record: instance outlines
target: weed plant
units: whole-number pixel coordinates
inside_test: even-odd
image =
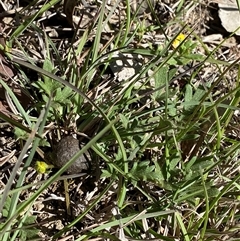
[[[60,0],[52,0],[47,2],[34,1],[19,13],[22,16],[28,12],[28,18],[23,18],[10,34],[3,49],[6,57],[18,71],[17,82],[28,98],[30,104],[26,109],[6,81],[0,78],[0,83],[10,97],[12,105],[17,109],[16,118],[11,118],[0,111],[0,118],[10,126],[19,145],[17,160],[8,172],[3,170],[5,184],[0,197],[1,222],[0,227],[0,240],[55,240],[72,235],[75,240],[146,240],[236,240],[239,221],[239,145],[239,98],[240,94],[239,79],[239,59],[230,61],[218,58],[218,54],[225,40],[210,50],[208,45],[203,42],[194,27],[181,21],[181,16],[188,6],[188,1],[181,1],[174,18],[166,24],[160,21],[150,1],[148,1],[152,17],[151,24],[147,24],[147,18],[132,13],[129,1],[124,1],[124,18],[114,26],[111,21],[120,1],[118,1],[109,9],[104,0],[95,18],[83,31],[76,27],[72,38],[59,40],[50,37],[44,25],[39,22],[45,12],[61,11]],[[56,135],[61,136],[78,132],[83,143],[82,149],[61,170],[45,170],[45,165],[41,175],[33,169],[35,161],[44,161],[38,154],[41,150],[47,156]],[[55,191],[54,185],[61,185],[61,179],[68,179],[70,191],[70,209],[84,207],[76,214],[57,216],[58,211],[53,212],[53,220],[60,220],[63,226],[60,230],[50,224],[48,207],[65,209],[65,201],[63,193]],[[99,175],[91,172],[83,177],[62,176],[67,167],[87,150],[91,152],[91,162],[98,167]],[[125,68],[124,73],[132,69],[134,73],[120,79],[119,72],[111,71],[115,65]],[[43,199],[56,196],[51,205]],[[154,37],[157,33],[161,37],[161,41],[155,44]],[[14,50],[18,49],[22,54],[21,58],[17,57]],[[38,49],[38,53],[30,52],[30,47]],[[119,60],[132,66],[120,66]],[[140,68],[134,68],[137,57]],[[37,210],[40,202],[45,208]],[[32,8],[37,9],[35,13],[29,12]],[[78,192],[77,183],[83,191]],[[170,32],[176,24],[177,30]],[[107,36],[107,41],[102,40]]]

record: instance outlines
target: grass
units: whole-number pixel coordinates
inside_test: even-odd
[[[2,133],[9,131],[12,135],[3,137],[17,144],[14,165],[9,156],[1,171],[1,194],[0,205],[1,215],[0,240],[59,240],[72,237],[76,240],[238,240],[239,200],[239,116],[239,58],[228,61],[231,56],[222,54],[227,37],[216,45],[203,42],[201,34],[193,24],[181,20],[182,14],[193,9],[197,15],[199,4],[180,0],[178,6],[161,4],[154,7],[148,0],[150,18],[146,15],[141,19],[137,13],[133,14],[129,1],[124,1],[125,10],[119,8],[121,0],[114,3],[110,11],[104,0],[98,11],[83,31],[76,23],[70,39],[64,31],[61,37],[52,38],[47,31],[47,25],[51,26],[48,20],[44,22],[43,14],[64,12],[58,0],[46,2],[34,1],[19,12],[20,23],[11,30],[2,49],[18,73],[16,84],[30,104],[25,105],[11,84],[2,78],[0,84],[9,97],[6,101],[9,112],[0,111]],[[66,135],[77,134],[83,145],[81,150],[60,170],[53,169],[43,174],[37,173],[34,166],[37,161],[47,161],[54,142]],[[62,175],[71,164],[88,149],[91,154],[91,161],[95,169],[84,175]],[[71,214],[67,214],[65,203],[68,199],[68,193],[64,197],[63,179],[68,182]],[[176,13],[160,19],[158,7],[164,6]],[[21,53],[20,60],[15,53]],[[38,10],[32,14],[31,9]],[[27,19],[21,18],[28,15]]]

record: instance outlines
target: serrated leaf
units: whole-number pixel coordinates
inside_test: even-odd
[[[169,59],[167,63],[167,64],[175,66],[178,65],[178,62],[175,57],[173,57]]]
[[[54,67],[51,61],[47,58],[46,58],[43,63],[43,69],[49,72],[53,72],[54,68]],[[43,77],[44,79],[45,80],[49,79],[50,81],[50,78],[46,76]]]
[[[44,82],[39,80],[35,85],[36,86],[42,90],[46,95],[47,93],[47,96],[50,96],[52,92],[53,94],[57,89],[61,87],[62,85],[56,81],[54,81],[49,78],[47,80],[46,78]]]
[[[39,143],[39,146],[46,147],[50,147],[50,146],[49,142],[45,139],[41,139]]]
[[[104,169],[102,171],[101,178],[109,178],[113,175],[111,173]]]
[[[149,180],[153,180],[155,166],[149,166],[150,162],[151,161],[143,161],[141,162],[135,162],[131,170],[130,169],[130,174],[135,178],[138,180],[145,180],[143,181]]]
[[[11,203],[11,199],[8,195],[4,204],[4,206],[2,210],[2,216],[4,217],[8,217],[9,210],[10,210]]]
[[[24,228],[23,226],[19,233],[20,240],[23,241],[35,238],[39,238],[38,234],[40,230],[35,228],[28,229],[24,229]]]
[[[33,224],[36,220],[37,217],[35,216],[28,216],[24,222],[24,225],[28,225]]]
[[[64,87],[63,89],[57,89],[54,100],[57,102],[67,104],[71,103],[69,99],[69,98],[72,94],[72,90],[68,87]]]
[[[25,131],[17,127],[15,127],[14,133],[17,138],[17,139],[21,139],[26,140],[28,136],[28,133]]]
[[[27,240],[27,236],[25,231],[21,230],[19,232],[20,240],[22,241],[26,241]]]

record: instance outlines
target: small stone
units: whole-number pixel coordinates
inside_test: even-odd
[[[239,10],[237,4],[237,2],[232,0],[224,0],[223,3],[220,3],[218,4],[219,8],[219,17],[221,21],[222,25],[226,30],[227,31],[231,33],[231,32],[235,32],[236,35],[240,35],[240,29],[238,29],[240,26],[240,15]]]
[[[79,140],[76,139],[71,136],[67,136],[63,138],[62,138],[58,144],[53,148],[54,150],[53,156],[55,156],[52,161],[55,166],[59,168],[63,167],[76,153],[80,151]],[[89,167],[88,162],[84,156],[85,155],[81,155],[66,171],[70,174],[75,174],[80,173],[84,170],[87,170]]]

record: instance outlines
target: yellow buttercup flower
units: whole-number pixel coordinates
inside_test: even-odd
[[[185,38],[185,35],[181,33],[174,39],[173,43],[172,41],[172,46],[175,48],[177,48],[180,44]]]
[[[40,161],[36,161],[35,168],[38,173],[42,174],[47,172],[47,169],[49,169],[53,167],[52,165],[48,165],[46,162]]]

